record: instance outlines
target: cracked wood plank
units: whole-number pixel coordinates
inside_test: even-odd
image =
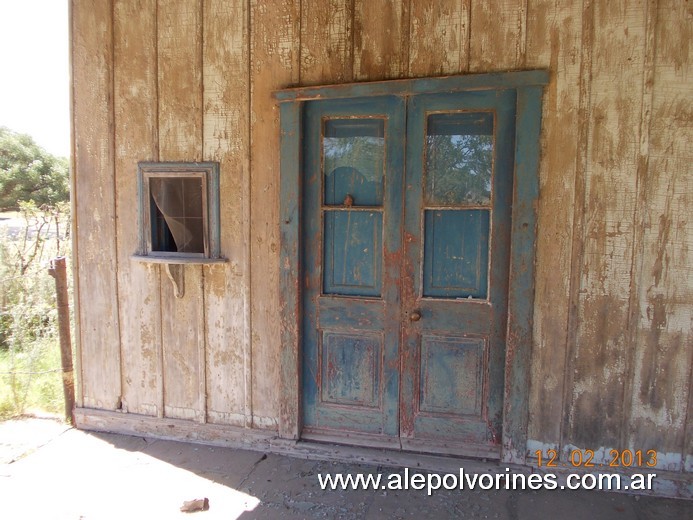
[[[249,35],[247,2],[240,0],[225,1],[211,0],[204,4],[203,82],[204,86],[203,113],[203,143],[205,160],[218,161],[220,165],[220,193],[221,251],[229,259],[228,263],[204,267],[205,295],[205,317],[208,415],[210,422],[250,426],[252,414],[250,387],[251,377],[249,314],[249,238],[250,178],[248,148],[250,123],[248,114],[250,91],[248,75],[249,55]]]
[[[72,0],[72,19],[73,99],[78,100],[73,106],[75,183],[74,244],[78,267],[76,285],[77,297],[80,302],[78,321],[81,371],[80,378],[80,397],[84,406],[111,410],[119,408],[121,392],[121,363],[117,292],[116,261],[114,171],[112,1],[96,3],[86,1]]]
[[[693,203],[693,173],[692,169],[693,115],[690,107],[691,83],[686,56],[691,55],[691,12],[689,7],[673,0],[659,0],[650,10],[648,44],[652,47],[650,68],[644,78],[644,87],[649,96],[644,113],[651,116],[647,141],[641,145],[641,167],[644,176],[639,195],[638,219],[640,264],[636,264],[634,275],[634,327],[635,346],[628,444],[634,446],[657,446],[662,455],[662,469],[691,471],[693,446],[690,428],[686,423],[691,421],[691,367],[693,363],[693,310],[690,304],[693,298],[693,219],[690,214]]]
[[[634,213],[636,201],[638,151],[646,16],[645,2],[615,1],[607,4],[595,4],[589,112],[589,130],[585,180],[584,214],[581,222],[575,222],[575,232],[580,233],[583,249],[579,263],[572,264],[580,278],[577,299],[576,329],[567,371],[567,400],[564,418],[564,442],[582,447],[595,448],[620,446],[624,411],[624,380],[627,376],[627,336],[634,233]]]
[[[299,78],[299,37],[300,13],[298,0],[287,2],[277,0],[267,1],[252,0],[250,5],[252,30],[250,43],[251,55],[250,79],[251,89],[250,111],[251,125],[250,145],[251,163],[251,217],[250,221],[251,247],[252,376],[253,422],[254,427],[276,429],[280,398],[278,394],[280,365],[279,290],[279,110],[271,94],[275,90],[296,84]]]
[[[557,447],[559,443],[562,412],[562,398],[567,342],[570,280],[571,256],[576,168],[577,170],[579,126],[587,123],[579,117],[580,91],[576,86],[580,84],[581,54],[582,6],[560,6],[551,0],[543,0],[529,3],[527,27],[527,67],[532,68],[548,68],[554,72],[544,94],[540,170],[540,192],[538,205],[537,266],[534,326],[534,346],[532,358],[532,381],[542,381],[531,385],[530,408],[533,412],[527,438]]]
[[[469,61],[469,22],[471,13],[470,0],[436,0],[431,2],[412,2],[411,9],[409,54],[408,68],[410,77],[422,77],[456,74],[468,71]]]
[[[200,161],[202,157],[202,16],[200,0],[187,0],[174,3],[165,3],[158,6],[158,68],[160,161]],[[163,347],[165,416],[206,421],[206,392],[204,358],[205,338],[204,313],[204,283],[202,267],[198,265],[180,265],[171,267],[183,271],[185,279],[185,295],[181,298],[175,297],[172,282],[161,272],[162,339]]]
[[[129,0],[116,3],[114,11],[114,72],[115,160],[116,232],[118,257],[119,317],[124,354],[122,363],[123,375],[122,406],[124,410],[138,414],[163,416],[162,400],[163,396],[161,354],[161,328],[159,267],[130,261],[130,257],[138,248],[138,235],[133,225],[138,221],[138,191],[136,171],[138,161],[154,161],[158,156],[156,37],[156,0],[133,1]]]
[[[524,66],[525,50],[525,33],[527,10],[527,0],[498,0],[491,2],[484,0],[471,0],[471,18],[469,54],[469,71],[474,72],[482,72],[503,71],[519,69]]]

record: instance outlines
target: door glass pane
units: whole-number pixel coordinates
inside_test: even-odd
[[[381,206],[383,198],[383,174],[385,150],[384,119],[355,118],[353,119],[326,119],[324,125],[323,148],[323,163],[325,180],[324,187],[324,204],[329,205],[362,206]]]
[[[380,296],[381,288],[381,257],[382,213],[359,210],[331,210],[324,213],[324,253],[323,272],[324,294],[333,294],[359,296]]]
[[[487,293],[489,214],[489,209],[450,210],[425,210],[424,234],[425,232],[423,291],[424,297],[471,298],[486,299]]]
[[[489,112],[433,113],[427,119],[426,152],[426,203],[430,205],[464,205],[485,206],[490,204],[493,161],[493,114]]]

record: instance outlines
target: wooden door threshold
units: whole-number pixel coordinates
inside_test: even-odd
[[[301,441],[308,441],[365,448],[378,448],[429,455],[442,455],[463,458],[471,458],[485,460],[500,460],[501,452],[499,445],[485,445],[470,443],[462,443],[453,441],[410,438],[397,437],[346,431],[324,430],[313,428],[304,428],[301,437]]]
[[[499,465],[499,460],[485,459],[472,459],[461,456],[455,456],[440,454],[419,453],[397,449],[347,445],[330,442],[304,439],[297,441],[276,438],[271,441],[271,451],[291,456],[313,460],[321,460],[359,464],[364,464],[395,468],[408,468],[426,471],[458,474],[461,468],[466,472],[485,473],[493,473],[502,472],[511,467],[513,472],[531,474],[531,467],[505,464]]]
[[[468,458],[491,460],[499,461],[501,457],[501,452],[500,445],[495,445],[491,444],[487,445],[468,443],[461,443],[450,441],[433,440],[412,438],[401,438],[401,446],[403,451],[417,452],[426,454],[445,455],[457,457]]]
[[[315,428],[304,428],[301,434],[301,441],[311,441],[330,444],[370,448],[377,448],[397,450],[401,448],[399,437],[381,435],[356,432],[329,430],[323,430]]]
[[[321,435],[313,431],[310,439],[293,440],[277,437],[276,432],[215,424],[203,424],[185,420],[153,417],[129,413],[91,409],[77,408],[75,412],[76,427],[83,430],[106,432],[212,445],[273,453],[313,460],[321,460],[399,468],[408,467],[416,470],[450,473],[458,473],[462,467],[467,472],[494,472],[504,471],[506,467],[512,467],[514,472],[531,473],[531,467],[505,464],[500,466],[496,459],[471,459],[445,454],[427,454],[401,450],[398,437],[396,444],[381,446],[346,445],[345,439],[351,439],[353,444],[357,442],[363,443],[367,439],[332,435]],[[374,436],[367,435],[375,445]]]

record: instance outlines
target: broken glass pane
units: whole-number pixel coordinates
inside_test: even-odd
[[[204,232],[202,190],[202,178],[152,177],[149,181],[150,192],[153,205],[154,213],[157,217],[153,223],[152,230],[152,251],[168,251],[188,253],[204,253]]]

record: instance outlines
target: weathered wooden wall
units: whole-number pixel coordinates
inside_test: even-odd
[[[552,73],[544,99],[534,335],[528,449],[557,447],[658,449],[665,469],[693,470],[692,377],[693,353],[693,208],[691,81],[688,72],[693,11],[680,0],[602,0],[575,2],[544,0],[407,0],[72,0],[76,252],[82,387],[81,406],[273,430],[279,417],[279,145],[278,109],[270,94],[283,87],[466,73],[544,68]],[[185,298],[176,299],[163,269],[130,260],[136,249],[136,164],[143,160],[211,160],[221,162],[221,250],[228,264],[185,267]]]

